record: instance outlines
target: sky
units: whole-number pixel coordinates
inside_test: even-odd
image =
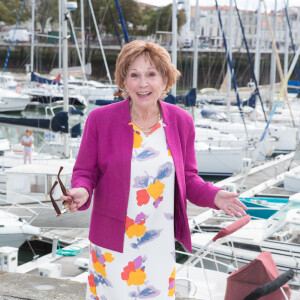
[[[243,9],[255,10],[258,6],[258,1],[260,0],[251,0],[253,1],[245,0],[236,0],[237,2],[238,8]],[[164,6],[174,2],[172,1],[174,0],[138,0],[138,2],[148,3],[151,4],[159,6]],[[215,0],[198,0],[199,6],[214,6],[215,4]],[[273,10],[275,5],[275,0],[265,0],[268,10]],[[277,0],[277,9],[279,9],[283,8],[285,4],[288,0]],[[300,1],[298,0],[289,0],[289,6],[299,6],[300,8]],[[230,1],[231,0],[218,0],[218,4],[221,5],[229,5]],[[191,5],[195,5],[196,1],[197,0],[189,0]],[[234,7],[236,3],[232,0],[233,4]],[[263,2],[261,5],[262,9],[264,7]]]

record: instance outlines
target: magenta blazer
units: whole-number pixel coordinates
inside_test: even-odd
[[[87,209],[90,205],[93,194],[94,197],[93,208],[91,218],[89,238],[92,243],[118,252],[123,252],[125,225],[130,186],[132,148],[133,150],[133,129],[131,123],[129,99],[120,102],[96,109],[90,112],[85,126],[80,148],[73,171],[72,182],[72,188],[83,187],[87,189],[90,196],[87,202],[80,210]],[[215,187],[210,183],[205,183],[198,174],[195,152],[195,133],[193,119],[186,111],[174,105],[159,101],[161,109],[166,137],[174,162],[176,175],[175,186],[175,202],[174,221],[175,237],[188,251],[192,252],[190,232],[187,215],[187,203],[186,199],[198,206],[215,208],[214,199],[219,188]]]

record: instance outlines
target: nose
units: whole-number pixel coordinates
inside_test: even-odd
[[[140,83],[139,81],[140,87],[144,87],[148,85],[148,80],[146,76],[141,76],[140,79]]]

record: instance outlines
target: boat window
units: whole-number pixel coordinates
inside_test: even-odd
[[[34,175],[30,175],[30,192],[33,193],[45,193],[45,176],[43,175],[38,175],[40,176]]]
[[[230,245],[232,248],[232,243],[234,248],[247,250],[261,252],[261,248],[257,245],[245,243],[237,242],[233,241],[235,242],[226,242],[221,244],[224,245]]]
[[[5,227],[5,225],[0,224],[0,228],[1,228]]]

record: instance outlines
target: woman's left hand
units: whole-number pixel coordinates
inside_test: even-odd
[[[225,190],[219,190],[216,195],[214,201],[215,206],[223,211],[230,216],[234,216],[241,217],[242,215],[246,216],[247,215],[245,211],[247,208],[238,198],[239,194],[231,192],[229,192]]]

